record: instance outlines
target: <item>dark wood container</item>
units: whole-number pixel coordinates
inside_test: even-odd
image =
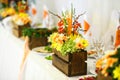
[[[24,25],[16,25],[14,22],[14,27],[12,29],[13,34],[17,37],[19,38],[22,37],[22,30],[25,28],[29,28],[30,26],[30,24],[29,23]]]
[[[71,53],[67,55],[63,55],[58,51],[55,49],[53,49],[53,51],[58,57],[67,62],[73,62],[78,60],[82,60],[81,59],[85,61],[86,59],[87,61],[87,51],[83,50],[79,51],[81,52],[76,52],[71,54]]]
[[[87,63],[84,62],[87,60],[87,52],[86,51],[76,52],[78,53],[69,54],[65,56],[61,55],[60,51],[59,53],[56,53],[57,52],[59,51],[56,51],[55,54],[53,55],[52,64],[57,68],[68,76],[73,76],[82,75],[86,75],[87,71]]]
[[[30,40],[29,45],[30,49],[32,49],[36,47],[45,46],[48,44],[48,40],[47,37],[30,37]]]
[[[97,78],[96,80],[112,80],[112,77],[110,76],[105,77],[103,74],[102,75],[100,71],[98,71]]]

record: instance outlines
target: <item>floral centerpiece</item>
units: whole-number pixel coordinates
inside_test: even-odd
[[[6,16],[11,16],[15,14],[16,14],[16,12],[14,8],[5,8],[4,10],[3,8],[0,14],[3,18],[8,17]]]
[[[88,45],[88,41],[80,34],[80,31],[85,31],[83,30],[82,30],[81,25],[78,21],[79,17],[84,14],[84,13],[77,16],[75,14],[75,9],[71,8],[71,9],[70,13],[69,11],[62,12],[62,16],[57,15],[50,11],[49,12],[54,15],[58,17],[61,20],[58,23],[58,32],[56,32],[50,35],[49,40],[50,44],[51,42],[51,46],[53,49],[53,53],[54,51],[52,62],[54,66],[55,66],[64,73],[68,76],[83,75],[87,74],[86,73],[87,66],[85,62],[87,58],[87,51],[86,53],[85,49]]]
[[[23,1],[19,1],[17,5],[17,8],[18,12],[27,12],[28,8],[28,6],[27,1],[21,0]]]
[[[22,36],[22,31],[25,27],[26,28],[30,27],[31,20],[29,15],[26,13],[19,13],[15,15],[12,17],[13,24],[14,24],[13,28],[13,32],[15,36],[20,37]]]
[[[97,61],[96,65],[97,71],[100,71],[103,76],[107,78],[100,79],[97,80],[106,80],[109,76],[109,79],[107,80],[120,80],[120,48],[119,48],[113,51],[108,52],[107,54]],[[99,79],[99,74],[98,73],[98,77]]]
[[[78,32],[83,31],[81,27],[81,24],[77,21],[81,15],[84,15],[82,14],[81,14],[76,17],[75,14],[75,12],[72,8],[71,12],[66,11],[63,13],[62,11],[62,17],[61,17],[57,15],[58,16],[60,20],[58,23],[58,32],[54,33],[51,35],[50,34],[49,41],[50,43],[51,41],[51,47],[57,49],[55,50],[59,51],[64,55],[69,54],[67,53],[72,53],[78,51],[82,49],[85,49],[88,45],[88,41]],[[57,14],[55,14],[51,12],[51,13],[55,15]]]
[[[31,21],[30,16],[26,13],[19,13],[13,16],[13,22],[18,25],[24,25],[30,23],[31,23]]]

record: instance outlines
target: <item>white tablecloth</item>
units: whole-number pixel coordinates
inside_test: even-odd
[[[24,52],[24,41],[23,41],[19,39],[12,35],[14,34],[10,33],[12,32],[7,30],[11,30],[9,29],[3,28],[6,26],[2,27],[4,26],[0,24],[0,80],[18,80],[18,75],[20,68],[20,66]],[[22,74],[22,80],[79,80],[77,79],[81,76],[72,77],[68,77],[52,65],[52,61],[47,60],[46,61],[45,56],[38,54],[33,51],[30,51],[30,53],[27,59],[24,70]],[[7,26],[5,27],[9,27],[11,26]]]
[[[20,67],[20,64],[22,60],[23,55],[23,51],[24,43],[23,41],[15,37],[8,31],[3,27],[3,24],[2,26],[0,22],[0,80],[18,80],[18,75]],[[8,27],[10,27],[9,25]]]
[[[52,61],[50,59],[50,61],[45,59],[45,57],[40,55],[41,54],[37,54],[33,52],[31,52],[28,58],[24,73],[23,76],[24,74],[23,80],[77,80],[79,76],[73,77],[68,77],[52,65]]]

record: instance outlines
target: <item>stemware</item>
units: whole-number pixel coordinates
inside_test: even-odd
[[[97,53],[93,55],[95,56],[91,56],[94,58],[87,58],[89,59],[85,62],[88,63],[88,67],[90,67],[88,69],[88,73],[96,75],[95,68],[96,70],[95,65],[96,67],[96,61],[101,58],[104,54],[104,48],[105,50],[104,42],[101,38],[101,40],[99,39],[93,38],[91,44],[91,50],[97,51],[95,52]],[[92,63],[92,67],[91,65]]]
[[[103,56],[105,47],[104,42],[103,40],[97,39],[94,38],[92,41],[92,47],[96,52],[97,54],[93,57],[96,59],[98,59],[102,57]]]

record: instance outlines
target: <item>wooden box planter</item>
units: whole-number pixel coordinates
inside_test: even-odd
[[[45,46],[49,45],[48,44],[48,39],[47,38],[51,33],[52,35],[52,31],[53,33],[56,29],[49,30],[48,28],[39,28],[35,29],[31,28],[26,28],[21,32],[23,32],[23,36],[28,36],[30,39],[29,45],[30,49],[32,49],[36,47]]]
[[[54,53],[56,54],[53,55],[52,64],[57,68],[68,76],[73,76],[82,75],[86,75],[87,71],[87,63],[84,62],[87,60],[87,52],[85,51],[77,52],[72,54],[64,55],[66,56],[60,55],[62,54],[58,51],[54,50]]]
[[[46,46],[48,43],[47,37],[30,37],[30,40],[29,45],[30,49],[34,49],[33,48],[42,46]]]
[[[112,77],[110,76],[105,77],[103,74],[102,75],[100,71],[98,71],[97,78],[96,80],[112,80]]]
[[[29,28],[30,26],[30,24],[29,23],[24,25],[16,25],[14,22],[14,27],[12,29],[13,34],[17,37],[19,38],[22,37],[22,30],[25,28]]]

